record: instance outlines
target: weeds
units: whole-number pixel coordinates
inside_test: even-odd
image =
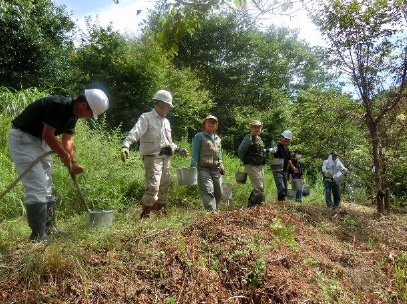
[[[395,282],[397,290],[399,295],[402,300],[407,302],[407,254],[402,254],[397,260],[395,267],[394,265],[395,278]]]
[[[263,277],[267,268],[266,265],[266,261],[262,258],[257,258],[248,277],[249,288],[253,289],[258,287],[262,285],[263,281]]]
[[[273,218],[270,227],[271,232],[278,238],[277,240],[285,243],[289,246],[293,248],[297,248],[298,246],[297,242],[295,241],[294,234],[294,227],[290,225],[284,225],[281,220],[280,218]]]
[[[343,221],[347,224],[355,227],[358,226],[358,225],[357,221],[356,221],[349,216],[347,215],[345,215],[343,219]]]

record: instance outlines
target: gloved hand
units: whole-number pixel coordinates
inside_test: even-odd
[[[177,151],[180,156],[185,157],[189,156],[189,152],[185,149],[183,148],[179,148]]]
[[[278,149],[276,146],[275,147],[267,149],[268,151],[268,153],[276,153]]]
[[[129,157],[129,148],[123,147],[122,147],[120,155],[122,161],[125,162],[127,158],[128,159]]]

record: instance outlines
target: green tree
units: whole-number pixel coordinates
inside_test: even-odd
[[[70,33],[74,28],[74,24],[66,14],[63,7],[54,6],[51,0],[0,0],[0,42],[2,46],[0,50],[0,83],[4,86],[16,89],[34,86],[43,87],[62,86],[66,84],[65,72],[69,64],[69,54],[72,50],[72,44]]]
[[[396,121],[390,121],[385,117],[392,117],[406,101],[407,57],[407,37],[405,37],[407,9],[406,1],[371,0],[367,1],[353,0],[342,1],[334,0],[328,0],[318,4],[318,9],[312,9],[313,18],[326,38],[330,46],[330,53],[336,58],[344,73],[348,76],[359,95],[359,100],[363,107],[364,112],[361,116],[370,144],[372,163],[376,171],[374,176],[377,193],[378,212],[382,214],[385,208],[388,213],[390,207],[385,203],[385,188],[388,184],[384,178],[383,170],[386,166],[383,150],[388,148],[386,140],[391,134],[386,130],[392,130],[391,126]]]
[[[365,149],[368,143],[364,135],[363,128],[360,124],[360,118],[363,113],[362,105],[356,102],[348,95],[342,94],[339,89],[333,89],[327,90],[316,88],[305,90],[301,90],[296,101],[294,102],[292,114],[293,120],[293,131],[295,135],[294,147],[300,149],[305,157],[303,161],[307,170],[308,179],[315,180],[321,178],[321,171],[322,161],[326,159],[329,153],[333,150],[338,151],[341,159],[347,168],[349,168],[352,175],[356,173],[362,181],[359,184],[363,181],[363,185],[369,184],[371,165],[370,159],[365,152],[361,154],[357,151],[362,150],[366,152]]]
[[[223,1],[203,1],[187,3],[183,1],[161,1],[146,23],[145,35],[154,39],[163,48],[166,53],[171,55],[177,67],[189,67],[196,73],[211,93],[215,104],[211,112],[220,119],[219,131],[223,136],[223,146],[229,150],[236,150],[243,134],[247,132],[248,120],[255,118],[263,121],[266,126],[262,135],[268,145],[278,139],[279,133],[290,124],[286,109],[298,89],[320,84],[328,79],[324,63],[326,56],[321,50],[313,49],[298,41],[296,32],[285,29],[269,28],[266,32],[262,32],[256,27],[255,18],[247,11],[252,1],[234,1],[235,8],[225,6]],[[273,1],[274,8],[279,8],[278,12],[290,9],[290,5],[284,6],[285,1]],[[269,9],[259,13],[270,13]],[[261,1],[264,5],[270,1]]]
[[[185,137],[200,124],[200,120],[196,118],[197,114],[202,116],[212,104],[207,92],[203,89],[200,82],[188,68],[176,69],[158,46],[153,41],[145,40],[139,40],[133,37],[126,37],[113,30],[111,26],[104,28],[88,20],[88,31],[82,38],[82,43],[75,54],[74,63],[81,72],[82,78],[78,79],[78,86],[86,86],[99,87],[107,92],[110,102],[110,107],[107,113],[107,118],[109,125],[114,126],[122,125],[123,129],[127,131],[132,127],[142,112],[149,111],[152,107],[152,97],[157,90],[166,89],[172,92],[174,100],[175,107],[171,114],[171,118],[174,128],[174,133],[178,138]]]
[[[313,87],[329,87],[332,82],[332,75],[327,72],[329,65],[326,61],[326,54],[320,49],[310,47],[305,43],[298,40],[296,32],[283,28],[271,27],[264,32],[257,29],[248,15],[221,14],[212,16],[201,22],[201,26],[191,35],[186,35],[179,43],[178,53],[173,58],[177,66],[186,66],[192,68],[202,80],[210,91],[216,104],[212,112],[220,118],[220,133],[225,134],[224,141],[228,149],[235,150],[240,142],[242,135],[247,132],[248,119],[262,119],[266,127],[262,135],[266,143],[270,144],[277,139],[282,130],[290,126],[290,114],[287,110],[292,100],[296,98],[298,90]]]

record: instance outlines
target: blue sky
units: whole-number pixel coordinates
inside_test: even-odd
[[[65,5],[68,12],[72,12],[72,16],[80,27],[84,27],[85,22],[83,18],[86,16],[98,17],[99,22],[102,26],[106,26],[112,22],[114,29],[118,30],[123,33],[128,32],[137,34],[138,28],[138,24],[147,17],[148,10],[154,7],[155,0],[119,0],[119,4],[115,4],[113,0],[53,0],[55,5]],[[300,30],[299,37],[307,41],[313,45],[323,45],[322,39],[317,29],[312,23],[304,14],[304,10],[299,9],[294,18],[279,16],[274,16],[271,18],[266,18],[267,22],[274,22],[276,25],[299,29]]]
[[[66,6],[66,11],[72,14],[73,19],[76,20],[79,26],[84,26],[84,16],[90,16],[93,18],[98,18],[99,22],[103,27],[111,23],[112,23],[114,28],[122,32],[126,32],[137,33],[138,25],[142,20],[146,18],[148,9],[154,7],[155,0],[119,0],[118,5],[112,0],[53,0],[54,4],[59,6],[63,5]]]

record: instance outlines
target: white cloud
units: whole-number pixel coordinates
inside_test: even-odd
[[[98,16],[99,21],[102,26],[106,26],[111,23],[112,23],[113,28],[121,32],[126,32],[137,33],[139,29],[139,24],[146,18],[148,9],[154,7],[154,1],[133,1],[129,0],[125,1],[121,1],[119,0],[119,4],[114,4],[110,6],[105,9],[93,13],[93,16]]]

